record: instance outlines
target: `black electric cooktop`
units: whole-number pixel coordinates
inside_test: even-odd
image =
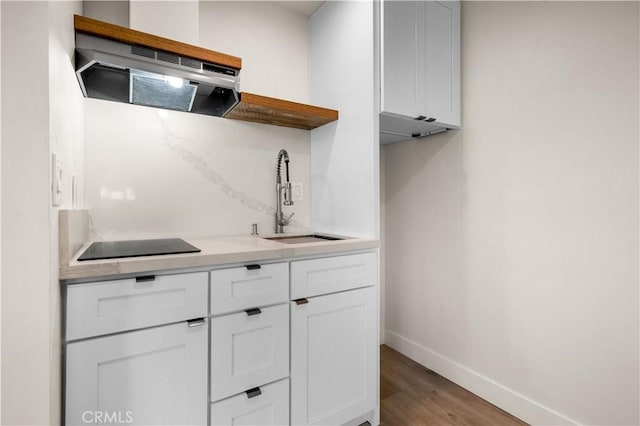
[[[139,240],[117,241],[93,242],[87,249],[78,259],[78,261],[120,258],[145,256],[189,253],[200,252],[201,250],[178,238],[172,238],[168,239],[161,239]]]

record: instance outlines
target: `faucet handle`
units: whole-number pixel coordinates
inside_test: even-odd
[[[291,218],[294,216],[295,212],[292,212],[287,218],[283,218],[283,225],[285,226],[289,225]]]

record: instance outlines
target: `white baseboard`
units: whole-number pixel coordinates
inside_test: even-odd
[[[385,344],[406,356],[477,395],[513,415],[530,424],[537,425],[564,425],[571,424],[576,425],[580,423],[560,413],[508,388],[501,384],[463,365],[390,330],[385,330]]]

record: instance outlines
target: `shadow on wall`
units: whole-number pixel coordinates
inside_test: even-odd
[[[466,174],[463,166],[464,158],[463,131],[459,130],[386,146],[383,151],[385,158],[385,221],[386,303],[386,322],[391,330],[406,336],[415,336],[423,334],[418,329],[435,334],[434,324],[441,323],[443,317],[455,321],[462,336],[466,336],[467,313],[465,302],[455,295],[466,282],[465,272],[460,266],[465,264],[464,215],[467,203]],[[433,300],[436,293],[439,301],[457,298],[455,302],[444,304],[440,303],[437,309],[423,310],[425,305],[407,302],[411,300]],[[411,319],[422,317],[426,322],[418,324]],[[464,345],[464,338],[451,344]]]
[[[402,155],[404,161],[401,169],[389,170],[386,172],[395,175],[389,181],[390,186],[387,189],[387,195],[391,195],[402,189],[413,178],[422,171],[438,157],[443,149],[450,145],[454,145],[459,152],[459,169],[456,167],[451,168],[452,175],[462,171],[463,151],[463,130],[450,130],[446,132],[394,144],[383,145],[384,155],[395,156]]]

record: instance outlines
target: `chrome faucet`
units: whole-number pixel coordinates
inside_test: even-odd
[[[277,194],[277,201],[275,217],[275,233],[284,233],[284,226],[288,226],[294,213],[292,213],[285,219],[282,209],[282,205],[290,206],[294,204],[292,200],[292,186],[289,180],[289,156],[286,150],[283,149],[278,152],[277,163],[276,190]],[[286,176],[286,180],[284,184],[282,184],[281,171],[281,165],[284,157]]]

